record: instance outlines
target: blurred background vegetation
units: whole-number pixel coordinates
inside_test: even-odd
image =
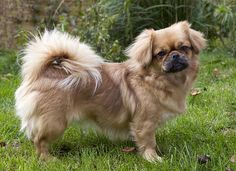
[[[236,57],[236,0],[41,0],[1,0],[0,5],[0,10],[2,11],[0,29],[0,45],[1,49],[21,49],[28,40],[30,32],[35,33],[43,31],[45,28],[50,29],[57,28],[75,35],[79,35],[82,40],[93,46],[98,53],[108,60],[117,61],[123,61],[125,57],[122,52],[134,39],[143,29],[148,28],[160,29],[168,26],[178,21],[187,20],[191,23],[193,28],[202,31],[208,40],[208,51],[223,51],[227,53],[231,56]]]

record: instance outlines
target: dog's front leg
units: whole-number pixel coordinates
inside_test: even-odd
[[[131,130],[133,135],[140,154],[142,155],[144,159],[148,160],[150,162],[157,162],[157,161],[161,162],[162,160],[163,159],[159,156],[158,155],[156,151],[156,144],[155,133],[156,125],[154,120],[150,120],[150,119],[145,121],[145,120],[140,119],[138,122],[137,120],[131,124]]]

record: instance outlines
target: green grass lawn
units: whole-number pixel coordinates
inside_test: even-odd
[[[236,155],[236,60],[224,54],[210,53],[205,53],[201,55],[201,67],[199,76],[194,88],[200,92],[200,94],[188,97],[188,109],[185,114],[165,124],[157,131],[156,136],[157,141],[165,162],[155,164],[149,163],[134,153],[128,153],[122,152],[122,148],[128,146],[133,146],[133,142],[112,142],[102,135],[98,135],[90,131],[84,131],[76,125],[71,126],[65,133],[63,137],[53,144],[50,149],[51,153],[59,159],[55,161],[43,162],[39,161],[35,154],[35,150],[33,146],[19,130],[20,123],[14,112],[14,93],[20,82],[17,66],[14,53],[4,52],[0,52],[0,171],[5,170],[84,170],[153,170],[168,171],[183,170],[190,171],[194,170],[201,171],[212,170],[219,171],[223,171],[229,168],[236,170],[236,163],[230,161],[231,156]],[[198,157],[202,155],[209,155],[211,160],[204,164],[198,164]]]

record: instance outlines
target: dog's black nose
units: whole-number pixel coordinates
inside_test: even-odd
[[[179,54],[175,54],[177,53],[174,54],[170,57],[174,60],[178,59],[180,57]]]

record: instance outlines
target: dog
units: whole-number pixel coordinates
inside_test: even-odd
[[[187,21],[182,21],[160,30],[147,29],[140,33],[132,44],[126,49],[125,53],[129,58],[125,62],[119,63],[112,63],[106,62],[91,49],[87,44],[80,42],[79,38],[56,30],[50,31],[45,31],[44,35],[36,36],[34,40],[30,41],[24,51],[22,70],[22,82],[15,94],[16,104],[16,113],[21,120],[21,129],[34,144],[36,148],[37,153],[41,159],[47,159],[51,157],[48,150],[48,145],[61,136],[72,121],[76,121],[83,120],[96,125],[97,129],[101,131],[110,137],[126,139],[132,137],[137,147],[139,153],[147,160],[151,162],[162,161],[162,158],[156,153],[156,147],[155,130],[166,121],[177,116],[185,111],[186,107],[186,98],[196,78],[199,68],[199,61],[198,56],[201,51],[206,45],[206,41],[202,33],[194,30]]]

